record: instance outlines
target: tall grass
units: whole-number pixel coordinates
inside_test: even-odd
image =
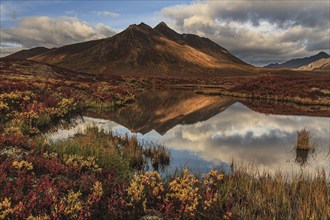
[[[170,154],[166,147],[162,145],[159,145],[155,146],[150,146],[144,149],[144,155],[148,158],[149,158],[151,164],[153,168],[153,169],[158,171],[159,169],[163,171],[170,163]]]
[[[77,134],[75,137],[64,140],[52,142],[46,144],[40,143],[37,146],[36,151],[43,152],[56,152],[59,156],[64,157],[64,155],[76,155],[86,157],[93,156],[97,161],[98,165],[103,168],[113,169],[123,176],[126,176],[135,170],[147,170],[149,167],[149,161],[151,161],[152,166],[156,171],[160,167],[162,169],[169,165],[170,155],[169,151],[165,147],[156,145],[148,146],[143,146],[140,144],[135,136],[130,137],[127,135],[123,137],[119,137],[110,133],[105,133],[104,131],[100,131],[95,127],[91,127],[87,129],[85,134]]]
[[[311,138],[310,131],[305,129],[301,129],[303,130],[297,131],[297,138],[295,148],[294,147],[296,154],[295,162],[297,162],[300,166],[304,166],[307,164],[308,158],[310,154],[315,152],[315,144],[312,144],[311,142]]]
[[[223,176],[217,188],[217,199],[213,201],[211,208],[207,212],[203,208],[203,204],[208,198],[205,190],[200,183],[191,185],[187,182],[181,187],[193,187],[191,192],[198,192],[198,203],[195,217],[198,219],[327,219],[330,215],[330,205],[329,207],[330,195],[329,184],[324,170],[318,172],[314,174],[295,174],[291,176],[278,172],[274,175],[266,172],[261,173],[249,166],[239,165],[233,164],[232,171]],[[108,168],[116,171],[116,183],[120,184],[125,179],[127,182],[132,176],[132,172],[139,170],[145,171],[148,167],[149,162],[155,170],[169,164],[170,155],[165,147],[156,145],[144,147],[139,144],[137,138],[128,136],[120,137],[100,131],[96,128],[89,128],[86,134],[81,135],[62,141],[46,144],[38,144],[37,151],[41,151],[56,152],[59,156],[70,155],[78,155],[86,157],[91,156],[95,157],[99,166],[103,168]],[[183,172],[179,171],[161,181],[164,185],[163,196],[171,194],[170,188],[171,182],[181,175],[181,177]],[[310,133],[305,130],[298,132],[297,143],[305,147],[310,145]],[[157,204],[150,203],[150,208],[161,214],[164,210],[158,208],[173,201],[157,200]],[[139,213],[145,214],[145,211],[141,209]],[[208,182],[204,187],[208,187],[211,182]],[[202,179],[195,176],[196,179]],[[149,184],[141,182],[140,184]]]
[[[311,142],[311,138],[310,131],[305,129],[301,129],[303,130],[297,131],[297,135],[296,148],[301,150],[305,150],[314,149],[315,147]]]
[[[266,173],[261,174],[257,172],[251,174],[247,174],[246,167],[241,167],[234,172],[224,177],[223,184],[220,188],[219,196],[222,198],[220,207],[227,208],[235,215],[233,219],[322,219],[327,219],[330,214],[329,200],[330,202],[329,187],[326,179],[326,175],[324,171],[320,171],[314,175],[308,175],[298,174],[291,177],[278,173],[273,176]]]

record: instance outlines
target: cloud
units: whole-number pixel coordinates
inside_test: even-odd
[[[101,23],[98,23],[95,28],[96,31],[100,34],[107,37],[112,36],[117,32],[110,27]]]
[[[164,8],[160,11],[160,15],[170,20],[170,26],[181,32],[193,33],[207,37],[228,49],[234,54],[250,63],[262,65],[274,61],[279,62],[298,57],[313,55],[322,50],[329,52],[329,40],[330,31],[329,27],[330,23],[329,19],[330,15],[329,10],[330,6],[328,1],[316,1],[312,2],[304,1],[269,1],[255,2],[254,1],[206,1],[175,5]]]
[[[110,27],[100,23],[95,26],[95,27],[74,17],[63,17],[55,18],[44,16],[37,17],[27,17],[19,21],[17,27],[10,28],[1,30],[1,44],[8,44],[8,43],[20,45],[17,49],[24,48],[29,48],[39,46],[43,46],[51,48],[79,42],[103,38],[114,35],[117,32]]]
[[[118,17],[121,15],[119,14],[114,12],[108,11],[93,11],[93,13],[99,16],[108,16],[114,18]]]

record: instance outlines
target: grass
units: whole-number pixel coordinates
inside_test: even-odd
[[[248,99],[258,99],[280,101],[289,102],[304,105],[319,105],[330,106],[330,100],[329,89],[330,79],[326,76],[303,76],[285,75],[279,76],[273,75],[275,76],[262,76],[240,84],[234,84],[230,87],[225,89],[214,89],[196,90],[195,92],[199,94],[214,95],[222,95]]]
[[[303,150],[310,150],[315,148],[315,145],[311,143],[311,138],[310,131],[305,129],[301,129],[303,130],[297,131],[297,134],[296,149]]]
[[[80,134],[75,137],[52,143],[39,138],[35,144],[35,148],[18,158],[8,158],[0,164],[0,186],[4,188],[0,192],[0,214],[13,219],[18,216],[25,218],[30,215],[37,216],[60,214],[61,218],[71,218],[82,215],[86,209],[93,218],[124,219],[135,219],[146,215],[151,212],[165,218],[176,219],[327,219],[329,215],[330,186],[324,170],[313,174],[296,174],[289,177],[278,172],[274,175],[266,172],[261,173],[248,166],[240,166],[234,165],[232,171],[224,175],[220,170],[214,170],[201,176],[191,173],[188,169],[184,168],[165,178],[161,178],[158,172],[148,172],[148,163],[168,165],[170,156],[164,146],[141,146],[136,137],[120,137],[100,131],[94,127],[87,129],[87,134]],[[61,203],[74,195],[75,203],[67,204],[71,211],[65,209],[60,213],[56,212]],[[15,140],[16,145],[26,148],[25,141]],[[37,198],[38,204],[30,203],[30,197]],[[309,132],[304,131],[302,140],[306,141]],[[73,204],[85,204],[83,208],[77,207]],[[27,207],[23,212],[18,208],[22,206]],[[31,177],[35,183],[30,184]],[[48,194],[56,191],[56,195]]]
[[[210,210],[205,211],[203,205],[207,199],[204,191],[206,186],[199,182],[200,176],[193,175],[189,181],[181,180],[175,184],[186,184],[190,181],[198,181],[190,187],[198,193],[198,204],[194,210],[194,217],[201,219],[205,218],[212,219],[306,219],[325,219],[329,214],[328,202],[330,198],[329,185],[324,171],[320,171],[312,175],[295,174],[291,176],[285,175],[279,172],[273,175],[266,172],[260,173],[247,166],[235,166],[232,172],[223,176],[216,189],[218,199],[214,199]],[[80,155],[86,157],[91,156],[95,157],[100,167],[115,169],[119,183],[125,179],[130,180],[134,171],[142,170],[143,174],[147,169],[148,160],[156,171],[162,166],[168,165],[170,156],[167,149],[163,146],[156,146],[142,147],[136,137],[125,136],[121,138],[111,134],[107,134],[94,128],[89,128],[85,134],[63,141],[52,143],[46,147],[47,151],[56,153],[62,157],[67,154]],[[163,203],[158,200],[154,201],[147,192],[142,192],[141,197],[147,199],[148,209],[165,216],[190,218],[191,216],[174,208],[168,213],[164,212],[159,208]],[[308,149],[312,146],[310,142],[310,132],[304,129],[297,132],[297,145],[304,150]],[[172,181],[183,175],[185,171],[179,171],[164,180],[160,180],[164,186],[164,199],[171,191]],[[134,212],[142,216],[148,213],[143,209],[141,201],[137,201]],[[142,181],[145,177],[138,183],[143,187],[151,187],[152,183]],[[172,205],[183,201],[173,196],[174,201],[169,201]],[[185,205],[189,206],[187,200]],[[183,185],[179,187],[187,187]]]
[[[99,131],[97,127],[89,127],[85,134],[79,134],[72,138],[60,141],[52,142],[46,142],[46,144],[40,143],[36,149],[37,152],[43,152],[47,151],[51,153],[54,152],[62,157],[65,155],[78,155],[86,158],[91,156],[97,159],[98,164],[102,167],[117,170],[122,176],[126,176],[134,170],[145,170],[149,169],[149,161],[155,170],[164,169],[169,165],[170,157],[169,151],[163,146],[154,145],[144,146],[140,144],[135,136],[129,137],[130,136],[120,137],[103,131]]]
[[[212,90],[196,90],[195,92],[196,94],[211,95],[220,95],[234,97],[248,99],[260,99],[278,101],[289,102],[302,105],[319,105],[330,106],[330,100],[326,98],[315,99],[309,98],[304,98],[296,96],[295,97],[291,96],[286,96],[284,97],[276,95],[261,95],[249,93],[241,92],[222,91]]]
[[[160,170],[158,169],[164,170],[170,163],[170,154],[166,147],[162,145],[157,145],[155,146],[151,146],[144,149],[144,155],[148,158],[150,158],[150,162],[154,170]]]
[[[246,167],[242,167],[225,177],[219,191],[220,198],[222,198],[220,207],[229,207],[234,216],[233,219],[325,219],[330,216],[329,198],[330,200],[329,187],[324,170],[313,175],[296,175],[289,177],[279,173],[273,176],[266,173],[260,174],[256,172],[252,174],[246,174],[252,172]]]
[[[330,182],[324,171],[320,171],[314,174],[286,176],[280,173],[273,175],[265,172],[260,173],[246,166],[235,167],[232,172],[224,175],[214,170],[203,176],[194,175],[187,169],[183,169],[164,180],[160,176],[158,172],[149,172],[151,165],[154,170],[161,170],[170,164],[170,153],[163,145],[141,145],[136,137],[120,137],[100,131],[96,128],[89,128],[86,133],[66,140],[55,142],[46,141],[39,134],[43,129],[55,126],[57,120],[73,116],[86,107],[111,108],[131,102],[134,97],[131,92],[146,86],[161,88],[178,83],[183,83],[183,79],[150,79],[137,81],[133,79],[124,85],[117,78],[110,82],[90,82],[76,81],[76,74],[72,74],[74,80],[36,77],[32,75],[18,75],[2,68],[0,92],[0,150],[14,150],[10,155],[1,155],[0,172],[0,219],[12,219],[41,218],[45,216],[56,219],[86,219],[88,215],[93,219],[136,219],[152,211],[165,218],[184,219],[328,219],[330,215]],[[226,85],[227,91],[218,93],[246,98],[274,99],[306,104],[329,105],[328,78],[314,80],[302,77],[292,80],[286,77],[264,77],[230,89],[231,82]],[[296,162],[303,164],[307,161],[308,153],[316,147],[311,143],[310,132],[304,129],[297,132],[297,142],[295,148],[297,153]],[[303,88],[318,88],[308,90]],[[189,79],[186,83],[193,83]],[[298,94],[293,98],[291,94]]]
[[[46,130],[51,128],[63,119],[67,119],[73,117],[88,108],[95,108],[99,110],[120,108],[134,100],[133,89],[128,86],[125,82],[118,83],[118,80],[107,82],[87,82],[78,80],[74,81],[59,77],[58,78],[29,75],[24,76],[17,74],[3,74],[6,70],[1,69],[0,76],[1,83],[0,88],[0,132],[7,132],[12,133],[12,129],[17,129],[25,135],[31,136],[38,135]]]
[[[308,158],[310,154],[315,152],[315,144],[312,144],[311,142],[311,138],[310,131],[304,128],[304,129],[297,131],[297,138],[295,148],[296,155],[295,162],[299,164],[300,166],[304,166],[307,164]]]

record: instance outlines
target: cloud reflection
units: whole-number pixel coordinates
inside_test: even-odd
[[[329,165],[325,157],[326,150],[329,145],[329,128],[330,118],[324,118],[301,116],[284,116],[260,114],[249,109],[240,103],[236,103],[221,113],[206,121],[198,123],[194,125],[178,125],[166,133],[162,138],[166,145],[173,149],[182,150],[188,150],[198,155],[205,160],[212,161],[216,164],[220,161],[230,163],[233,157],[238,161],[248,163],[252,163],[258,168],[273,171],[279,170],[289,172],[300,168],[294,164],[287,161],[294,161],[294,155],[292,150],[296,139],[296,131],[305,128],[311,130],[312,140],[317,144],[319,153],[317,160],[311,160],[309,168],[315,169],[323,167],[329,171]]]
[[[78,125],[86,127],[94,124],[107,131],[112,131],[118,134],[124,134],[137,135],[140,141],[153,141],[159,143],[164,143],[167,147],[171,149],[174,160],[174,166],[181,166],[190,161],[195,166],[199,166],[201,170],[212,165],[218,165],[224,163],[230,164],[233,158],[237,161],[253,165],[260,170],[266,170],[270,172],[274,172],[280,170],[286,173],[290,174],[294,171],[302,169],[295,161],[295,154],[293,149],[296,139],[296,131],[305,128],[311,131],[312,140],[317,146],[317,151],[313,157],[308,160],[308,166],[304,167],[307,171],[311,171],[324,168],[328,174],[330,170],[328,159],[330,159],[325,157],[329,150],[329,128],[330,118],[326,118],[303,116],[292,116],[268,115],[255,112],[240,103],[235,103],[222,112],[212,117],[205,121],[187,125],[177,125],[162,135],[158,133],[154,130],[145,134],[131,132],[126,128],[114,122],[107,120],[102,120],[85,117],[85,122]],[[59,138],[64,134],[76,132],[71,130],[70,132],[63,131],[52,136]]]

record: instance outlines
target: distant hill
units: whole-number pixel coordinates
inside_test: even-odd
[[[2,57],[4,58],[0,58],[0,75],[6,75],[29,76],[34,76],[50,78],[61,79],[73,80],[90,81],[94,81],[94,75],[86,73],[77,72],[63,68],[48,64],[41,63],[33,61],[27,60],[17,59]],[[107,82],[113,78],[107,77]]]
[[[301,67],[297,69],[300,69],[298,70],[311,71],[330,71],[330,58],[325,58],[318,60],[307,65]]]
[[[24,50],[19,51],[10,55],[6,56],[6,58],[15,59],[20,59],[22,60],[27,59],[34,56],[44,53],[50,50],[50,49],[43,47],[35,47],[35,48]]]
[[[299,58],[290,60],[279,64],[280,63],[273,63],[266,66],[263,67],[270,68],[285,68],[296,69],[314,62],[323,58],[330,58],[329,54],[328,54],[324,52],[321,52],[317,54],[309,57]]]
[[[209,39],[190,34],[179,34],[170,28],[163,22],[153,28],[143,23],[136,25],[130,25],[128,28],[114,36],[108,38],[92,41],[69,45],[47,51],[44,53],[28,58],[31,60],[55,65],[77,71],[87,72],[97,74],[144,75],[149,75],[156,76],[161,75],[186,76],[195,75],[204,76],[205,74],[224,73],[232,75],[249,74],[254,67],[233,56],[229,51],[210,40]]]

